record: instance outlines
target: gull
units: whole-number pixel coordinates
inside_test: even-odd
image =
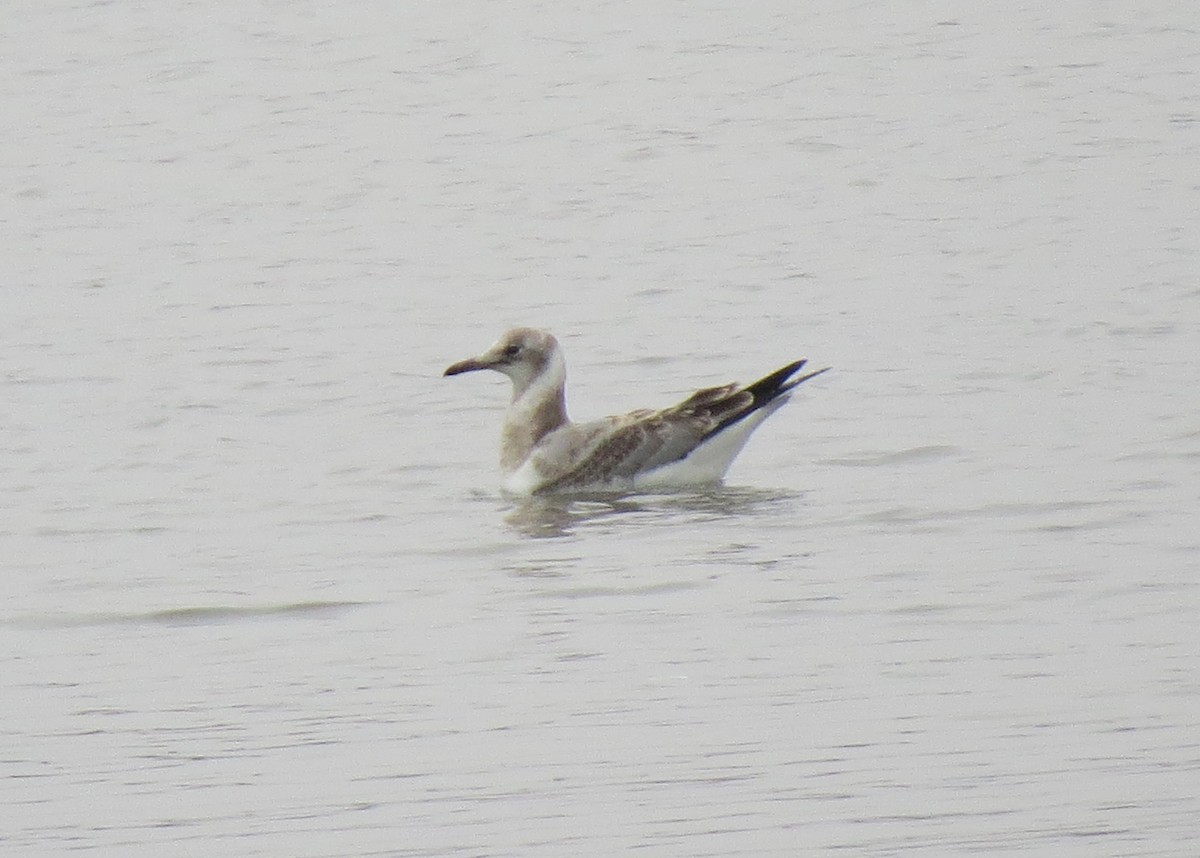
[[[718,484],[754,429],[786,402],[796,386],[828,370],[824,368],[796,376],[807,361],[798,360],[746,386],[734,383],[702,389],[675,405],[659,410],[639,410],[586,423],[571,422],[566,414],[565,393],[566,370],[562,350],[550,332],[520,326],[505,333],[496,344],[481,355],[454,363],[444,371],[443,377],[481,370],[493,370],[510,377],[513,395],[503,422],[500,461],[505,492],[521,495],[600,489],[659,489]]]

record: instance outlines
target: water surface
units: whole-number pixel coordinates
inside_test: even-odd
[[[95,2],[18,2],[6,11],[2,206],[5,312],[0,315],[0,638],[2,850],[14,854],[319,856],[740,855],[1194,855],[1200,835],[1198,556],[1200,262],[1197,13],[1176,4],[922,6],[893,11],[849,3],[805,11],[790,3],[476,6],[178,3],[144,9]],[[438,376],[516,322],[554,329],[568,352],[571,412],[580,419],[678,400],[698,386],[754,377],[799,356],[833,367],[758,431],[720,491],[517,502],[496,492],[496,434],[507,391],[499,378]]]

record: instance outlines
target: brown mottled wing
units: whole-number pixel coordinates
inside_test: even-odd
[[[594,433],[596,437],[595,443],[588,448],[571,468],[541,487],[538,491],[554,491],[598,485],[635,474],[664,447],[666,439],[659,412],[639,412],[581,427],[582,431]]]
[[[634,475],[686,457],[731,411],[750,403],[754,400],[734,384],[700,390],[678,405],[659,411],[641,410],[582,428],[596,433],[597,441],[572,468],[541,488],[540,491],[553,491],[602,484]]]
[[[701,389],[676,405],[660,411],[643,410],[579,427],[580,432],[594,436],[595,441],[568,470],[541,487],[538,491],[552,491],[590,486],[630,477],[685,458],[704,441],[789,391],[797,385],[825,371],[819,370],[788,381],[806,362],[797,361],[745,387],[733,384]]]

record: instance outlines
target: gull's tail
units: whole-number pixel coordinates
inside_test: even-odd
[[[652,421],[654,426],[676,422],[697,432],[685,447],[676,449],[671,459],[651,466],[634,483],[643,487],[689,485],[719,482],[749,437],[764,420],[785,403],[796,386],[824,372],[827,368],[796,376],[806,362],[800,359],[745,387],[734,384],[700,390],[673,408],[648,415],[643,422]],[[636,431],[647,432],[650,426],[639,426]]]
[[[715,426],[705,433],[705,438],[711,438],[734,424],[738,423],[765,408],[771,412],[785,401],[789,393],[800,384],[831,369],[827,367],[792,378],[807,362],[804,358],[785,366],[761,379],[734,391],[724,388],[713,388],[708,391],[700,391],[692,399],[697,399],[710,392],[717,395],[708,402],[698,401],[695,405],[709,408],[717,421]]]

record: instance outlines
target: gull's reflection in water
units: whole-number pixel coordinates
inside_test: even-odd
[[[614,527],[659,520],[674,520],[694,523],[714,519],[750,515],[796,501],[804,495],[799,491],[735,487],[713,486],[695,490],[653,494],[581,493],[526,498],[516,502],[505,517],[505,522],[522,535],[533,538],[561,538],[573,536],[581,529]]]

